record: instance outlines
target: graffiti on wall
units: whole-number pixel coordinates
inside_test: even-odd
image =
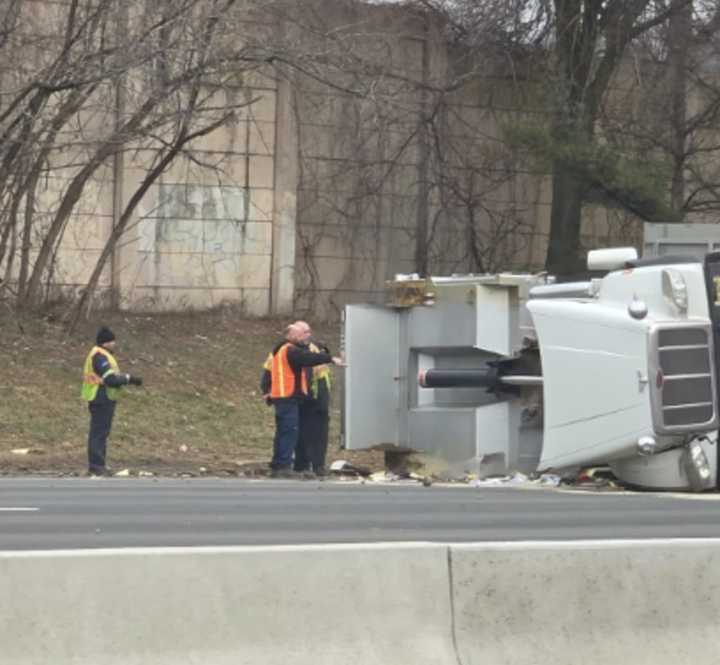
[[[140,252],[195,253],[212,253],[231,254],[244,253],[247,233],[247,189],[231,186],[162,183],[156,188],[157,204],[142,217],[139,227]]]

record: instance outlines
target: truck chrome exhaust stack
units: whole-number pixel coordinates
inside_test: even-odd
[[[520,387],[527,386],[542,386],[543,382],[542,376],[524,375],[508,375],[498,376],[494,369],[430,369],[419,372],[418,383],[422,388],[461,388],[466,387],[471,388],[484,387],[492,390],[499,389],[501,384]]]

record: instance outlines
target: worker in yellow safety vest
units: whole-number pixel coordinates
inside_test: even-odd
[[[123,386],[130,385],[141,386],[143,382],[142,378],[120,372],[118,364],[113,354],[116,343],[115,334],[108,327],[100,327],[96,337],[96,343],[87,356],[83,371],[82,397],[88,404],[90,415],[90,425],[88,439],[88,473],[92,476],[100,476],[109,474],[106,464],[107,439],[110,433],[117,399]]]
[[[273,448],[273,456],[270,464],[272,477],[290,478],[299,476],[293,469],[293,458],[296,452],[300,434],[300,406],[309,396],[312,379],[309,380],[307,368],[331,364],[342,365],[342,359],[320,351],[314,351],[309,348],[311,330],[295,323],[287,327],[285,339],[275,347],[265,363],[261,383],[261,390],[266,399],[275,408],[276,429]]]
[[[309,472],[319,476],[326,475],[325,461],[328,447],[330,394],[332,381],[330,368],[328,364],[313,366],[309,372],[309,388],[307,397],[300,403],[300,427],[299,438],[295,456],[294,468],[296,472]],[[322,352],[329,353],[328,347],[320,342],[316,342],[311,339],[308,343],[308,347],[313,353]],[[306,333],[312,334],[309,324],[303,320],[295,323]]]

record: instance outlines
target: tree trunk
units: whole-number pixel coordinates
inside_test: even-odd
[[[18,302],[22,302],[29,272],[30,260],[30,252],[32,244],[32,234],[35,209],[35,194],[40,172],[39,168],[35,168],[33,173],[30,177],[25,200],[24,223],[22,236],[20,269],[18,279]],[[19,194],[16,201],[20,201]]]
[[[427,87],[430,63],[428,18],[425,18],[424,39],[421,46],[422,50],[422,77],[423,85],[420,92],[420,107],[417,137],[418,141],[418,162],[417,166],[418,186],[416,220],[415,269],[422,277],[428,274],[428,259],[429,201],[429,189],[428,185],[429,157],[427,114],[429,93]]]
[[[673,4],[675,11],[670,19],[669,36],[669,51],[671,102],[671,119],[673,170],[671,192],[671,205],[673,211],[680,212],[685,204],[685,178],[687,111],[687,81],[688,49],[692,34],[692,3],[685,0],[674,0]]]
[[[553,165],[553,177],[551,221],[546,267],[549,272],[558,275],[575,273],[584,269],[584,261],[580,254],[580,241],[582,206],[585,192],[583,183],[577,176],[573,169],[561,160],[556,160]]]

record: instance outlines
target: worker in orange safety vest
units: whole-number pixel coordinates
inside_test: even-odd
[[[296,323],[288,326],[284,340],[275,347],[265,364],[261,384],[261,389],[266,398],[273,406],[275,410],[276,430],[274,439],[272,460],[270,464],[272,477],[287,478],[297,477],[297,473],[292,469],[293,459],[298,443],[300,431],[300,405],[309,396],[309,383],[306,368],[330,364],[342,365],[342,359],[323,352],[312,352],[308,346],[311,335],[310,329]]]

